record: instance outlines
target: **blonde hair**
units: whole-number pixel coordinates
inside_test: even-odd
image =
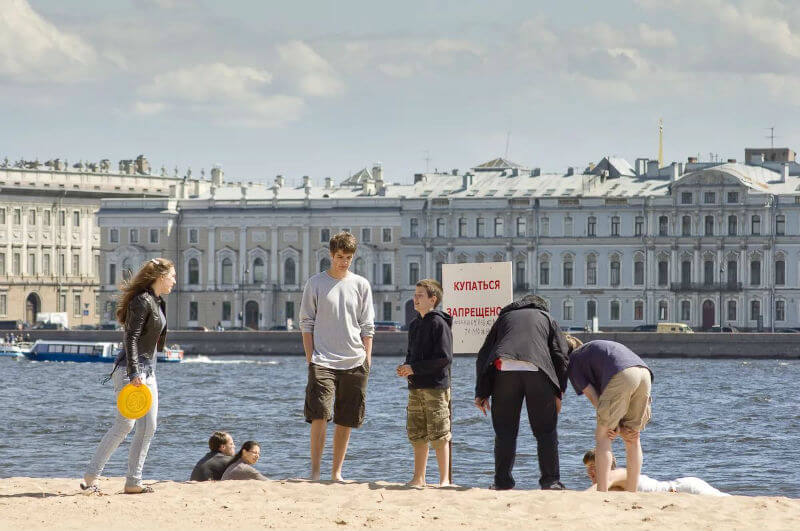
[[[579,339],[574,336],[565,333],[565,338],[568,345],[568,354],[571,354],[575,350],[582,346],[583,342]]]
[[[124,325],[127,317],[130,301],[137,295],[149,289],[152,284],[160,278],[167,275],[174,265],[170,260],[163,258],[156,258],[146,261],[132,279],[124,281],[121,286],[122,295],[119,297],[116,310],[116,317],[118,322]]]

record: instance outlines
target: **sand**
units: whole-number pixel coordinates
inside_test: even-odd
[[[156,489],[154,494],[126,495],[121,493],[123,482],[121,478],[102,479],[100,484],[105,494],[88,496],[78,491],[78,479],[0,478],[0,530],[73,529],[87,530],[102,529],[150,531],[168,529],[556,529],[673,530],[677,529],[718,530],[800,530],[800,500],[776,496],[754,497],[735,496],[719,498],[685,494],[655,493],[644,494],[537,491],[494,491],[476,488],[416,489],[385,482],[335,484],[298,480],[209,482],[205,483],[145,481]]]

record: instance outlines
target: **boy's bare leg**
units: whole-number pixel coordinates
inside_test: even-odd
[[[323,419],[313,419],[311,423],[310,442],[311,464],[311,480],[316,481],[320,480],[320,469],[322,456],[326,440],[327,420]]]
[[[597,491],[603,492],[607,492],[609,488],[609,477],[611,469],[612,456],[611,447],[611,440],[608,435],[609,431],[608,427],[597,424],[595,435],[596,440],[595,457],[595,465],[597,485]]]
[[[350,438],[351,428],[336,424],[335,426],[333,448],[333,461],[331,477],[333,481],[343,481],[342,474],[342,468]]]
[[[413,445],[414,451],[414,474],[412,480],[407,484],[411,486],[418,486],[422,487],[426,485],[426,473],[429,448],[427,443],[425,444],[417,444]]]
[[[626,491],[633,492],[637,492],[638,481],[641,471],[643,460],[643,455],[640,441],[639,432],[631,430],[623,430],[623,439],[625,443],[626,451],[626,469],[627,475],[625,485]]]
[[[440,481],[439,485],[440,487],[449,486],[451,482],[449,475],[449,462],[450,458],[449,451],[449,444],[446,442],[440,446],[437,446],[435,450],[438,464]]]

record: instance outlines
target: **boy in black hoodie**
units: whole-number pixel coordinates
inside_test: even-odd
[[[407,411],[407,433],[414,449],[414,476],[408,485],[425,487],[426,469],[429,445],[435,449],[439,468],[440,486],[450,485],[449,468],[449,442],[451,438],[450,409],[450,368],[452,361],[452,317],[436,308],[442,301],[442,286],[434,279],[423,279],[417,283],[414,296],[414,308],[421,315],[410,323],[408,337],[408,353],[404,364],[397,367],[397,375],[408,379],[409,397]]]

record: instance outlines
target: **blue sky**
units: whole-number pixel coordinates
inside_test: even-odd
[[[122,0],[111,2],[43,0],[0,0],[0,107],[5,125],[0,131],[0,157],[83,160],[132,158],[144,152],[154,166],[199,171],[220,163],[230,180],[270,180],[279,172],[293,182],[308,174],[319,184],[328,175],[339,181],[349,173],[380,160],[389,181],[409,182],[415,172],[431,169],[466,168],[506,153],[514,161],[550,172],[583,166],[608,154],[629,158],[657,155],[657,119],[665,119],[665,159],[682,160],[691,155],[743,158],[744,146],[768,146],[767,127],[775,126],[776,145],[800,149],[796,115],[800,104],[800,4],[786,0],[631,0],[539,2],[403,2]]]

